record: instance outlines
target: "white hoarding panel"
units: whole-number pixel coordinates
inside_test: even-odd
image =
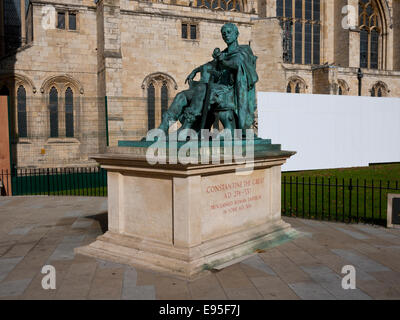
[[[391,162],[400,162],[400,98],[384,98],[328,95],[274,93],[258,92],[258,115],[259,137],[264,138],[271,138],[273,143],[281,143],[282,149],[298,151],[283,167],[284,171],[366,166],[370,163]]]

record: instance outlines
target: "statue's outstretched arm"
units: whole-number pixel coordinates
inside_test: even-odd
[[[195,68],[188,76],[185,81],[185,83],[189,83],[190,84],[193,80],[197,73],[201,71],[201,68],[202,66]]]

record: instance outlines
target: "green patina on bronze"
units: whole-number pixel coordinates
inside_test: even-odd
[[[231,23],[227,23],[221,27],[221,35],[227,46],[222,52],[219,48],[215,48],[212,54],[212,60],[194,69],[184,81],[190,85],[188,89],[180,92],[176,95],[167,111],[163,114],[162,121],[158,128],[165,133],[165,139],[155,134],[155,138],[150,138],[149,134],[140,141],[122,140],[118,141],[118,147],[124,147],[122,152],[131,152],[143,154],[150,148],[158,148],[164,153],[164,149],[168,149],[168,153],[176,153],[183,147],[196,146],[200,154],[205,147],[211,149],[216,147],[216,142],[220,147],[219,154],[224,154],[226,147],[241,147],[243,154],[254,153],[254,158],[259,158],[271,156],[292,156],[293,152],[281,151],[281,144],[272,144],[270,139],[261,139],[252,133],[251,137],[246,136],[246,130],[251,128],[254,122],[254,116],[256,108],[255,87],[258,80],[256,69],[256,58],[249,45],[238,45],[239,32],[237,26]],[[227,130],[220,136],[210,129],[219,121],[223,124],[224,129],[229,129],[232,135]],[[170,126],[177,121],[181,122],[181,126],[177,132],[168,134]],[[213,134],[208,138],[200,135],[202,129],[210,130]],[[190,129],[195,131],[198,135],[186,137],[187,132],[181,132],[185,129]],[[201,76],[199,81],[193,81],[198,72]],[[209,145],[203,144],[209,139]],[[116,154],[121,152],[115,149]],[[220,142],[212,141],[210,140],[220,140]],[[198,153],[192,156],[198,157]],[[224,136],[225,132],[229,136]]]
[[[289,156],[293,154],[293,152],[287,151],[281,151],[281,144],[272,144],[270,139],[263,139],[256,137],[255,139],[249,140],[244,139],[224,140],[205,141],[200,140],[188,141],[171,141],[167,140],[151,141],[140,141],[122,140],[118,141],[118,148],[113,148],[113,152],[118,153],[120,148],[124,147],[122,152],[127,153],[146,154],[148,149],[151,147],[159,151],[154,153],[162,152],[169,156],[172,154],[176,155],[184,147],[189,155],[196,158],[201,156],[201,155],[204,150],[208,150],[210,155],[217,153],[224,156],[225,152],[232,154],[232,152],[240,154],[244,156],[251,154],[254,158],[260,158],[268,156]],[[252,151],[248,151],[250,147]],[[192,147],[195,152],[192,152]]]
[[[164,114],[159,128],[167,133],[171,123],[180,121],[182,125],[179,131],[186,129],[192,129],[198,132],[202,129],[210,129],[217,118],[220,120],[226,130],[240,129],[244,130],[248,129],[253,125],[256,106],[255,95],[255,85],[258,80],[256,69],[256,58],[249,45],[238,45],[239,32],[235,24],[227,23],[221,29],[221,35],[227,45],[226,49],[221,52],[219,48],[214,49],[212,56],[213,60],[195,69],[190,73],[185,82],[189,83],[189,88],[177,94],[169,108]],[[202,74],[199,81],[193,80],[197,73]]]

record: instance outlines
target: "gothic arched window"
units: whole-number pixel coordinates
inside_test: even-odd
[[[26,91],[24,87],[25,86],[20,85],[18,88],[17,93],[17,111],[18,117],[17,115],[18,127],[18,136],[22,138],[26,138],[27,136],[27,120],[26,99]]]
[[[167,112],[168,106],[168,88],[166,83],[164,82],[161,88],[161,115],[163,115],[166,110]]]
[[[174,79],[170,75],[161,72],[157,72],[146,76],[142,84],[143,94],[146,100],[147,105],[145,110],[147,111],[144,116],[148,118],[147,123],[147,129],[149,130],[158,127],[161,123],[163,114],[168,110],[170,97],[174,95],[174,90],[179,89]]]
[[[306,86],[304,81],[300,78],[296,77],[292,77],[289,81],[287,85],[286,92],[289,93],[305,93]]]
[[[378,82],[372,87],[371,92],[371,96],[374,97],[386,97],[388,94],[388,90],[386,85],[382,82]]]
[[[349,90],[349,87],[345,81],[341,79],[339,79],[338,82],[338,95],[347,95]]]
[[[148,130],[150,130],[155,128],[155,89],[153,83],[150,83],[147,89],[147,101],[148,121]]]
[[[49,95],[49,102],[50,122],[50,137],[55,138],[53,137],[58,137],[59,133],[58,118],[58,93],[57,89],[53,86],[50,90]]]
[[[243,12],[244,10],[244,4],[242,0],[196,0],[197,6],[197,7],[204,8],[212,9],[216,10],[233,11]]]
[[[65,129],[66,137],[74,137],[74,118],[73,93],[72,88],[68,87],[65,92]]]
[[[382,20],[381,15],[379,11],[378,5],[376,0],[359,0],[359,16],[360,38],[360,67],[365,68],[378,69],[379,59],[379,48],[381,40],[382,32]]]
[[[280,19],[283,30],[283,56],[284,62],[303,64],[320,64],[320,31],[321,27],[320,14],[320,0],[277,0],[276,15]]]
[[[300,93],[300,86],[298,82],[295,87],[295,93]]]

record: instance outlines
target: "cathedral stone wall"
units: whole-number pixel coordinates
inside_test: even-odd
[[[0,58],[0,89],[6,85],[15,98],[21,85],[26,89],[27,137],[19,137],[18,127],[17,98],[12,99],[12,136],[14,163],[19,167],[35,167],[91,165],[90,155],[104,151],[107,144],[115,146],[120,139],[141,139],[149,128],[148,89],[154,87],[154,127],[161,122],[161,88],[167,89],[169,105],[177,92],[188,89],[185,79],[194,68],[211,60],[213,48],[226,48],[219,31],[225,22],[234,22],[240,30],[239,44],[249,44],[257,58],[258,91],[285,92],[289,89],[308,94],[335,94],[358,95],[358,82],[357,74],[360,64],[360,31],[358,27],[358,0],[321,0],[321,10],[320,65],[306,65],[284,62],[284,35],[275,0],[243,1],[244,12],[213,10],[197,7],[197,2],[189,0],[142,1],[132,0],[71,0],[37,1],[33,0],[30,8],[32,15],[25,20],[33,34],[21,48]],[[371,96],[373,86],[380,86],[384,96],[400,97],[400,2],[393,0],[377,1],[384,24],[385,36],[379,48],[379,69],[362,68],[362,95]],[[47,6],[57,11],[74,12],[77,18],[77,30],[57,30],[54,20],[51,28],[44,27],[43,12]],[[49,92],[53,86],[57,89],[59,100],[59,137],[50,137],[50,111]],[[74,137],[66,137],[65,102],[64,96],[66,88],[71,88],[74,96]],[[343,8],[348,5],[355,7],[354,28],[343,28]],[[196,25],[196,39],[182,39],[182,24]],[[106,127],[110,136],[106,140]]]

